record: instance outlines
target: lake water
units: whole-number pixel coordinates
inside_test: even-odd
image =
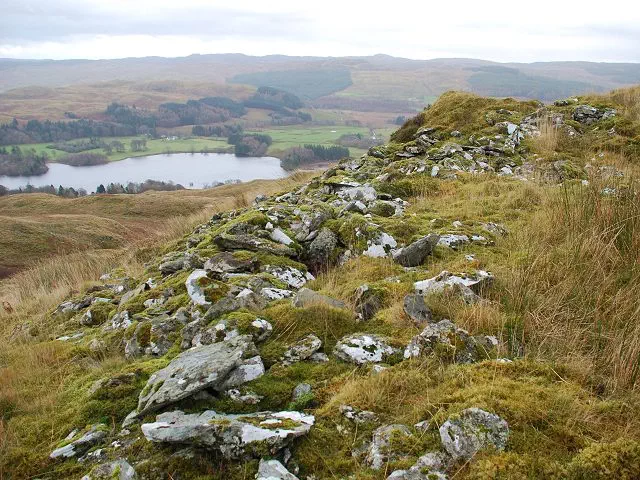
[[[0,184],[10,189],[16,189],[30,184],[34,187],[52,185],[56,188],[60,185],[77,189],[83,188],[88,192],[94,192],[99,184],[120,183],[125,185],[129,182],[141,183],[148,179],[167,182],[171,181],[187,188],[200,188],[220,182],[237,179],[244,181],[259,179],[275,179],[285,177],[288,173],[282,169],[277,158],[269,157],[237,157],[233,154],[207,153],[176,153],[130,158],[102,165],[77,167],[54,163],[48,164],[49,170],[45,175],[12,177],[0,175]]]

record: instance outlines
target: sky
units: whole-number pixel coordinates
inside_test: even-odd
[[[61,59],[81,58],[94,59],[152,56],[174,57],[210,53],[242,53],[250,55],[279,54],[313,56],[340,56],[384,54],[415,59],[462,57],[507,62],[574,60],[619,62],[640,62],[640,8],[634,0],[591,0],[537,0],[533,2],[483,0],[427,1],[334,1],[308,2],[297,0],[269,1],[167,0],[1,0],[0,5],[0,58]]]

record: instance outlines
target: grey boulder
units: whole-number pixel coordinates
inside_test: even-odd
[[[252,272],[256,270],[258,266],[258,262],[254,260],[239,260],[231,252],[223,252],[215,255],[206,261],[203,268],[208,272],[211,272],[216,274],[235,273]]]
[[[257,354],[251,336],[243,336],[234,337],[228,341],[192,348],[183,352],[176,357],[164,368],[151,375],[146,385],[140,394],[138,405],[138,416],[143,415],[190,396],[206,388],[223,389],[226,381],[234,371],[247,363],[246,358]]]
[[[445,319],[433,324],[427,325],[422,332],[414,337],[404,351],[404,359],[414,358],[424,355],[435,353],[447,360],[454,360],[459,363],[473,363],[491,357],[499,342],[495,337],[479,335],[473,337],[466,331],[457,327],[449,320]]]
[[[307,246],[306,255],[307,262],[316,269],[327,268],[332,260],[332,255],[338,244],[338,240],[335,234],[327,228],[322,228],[314,240]]]
[[[315,421],[313,416],[294,411],[270,412],[263,412],[244,414],[220,414],[210,410],[199,414],[186,414],[181,411],[166,412],[156,416],[156,422],[144,424],[140,428],[148,441],[181,444],[185,444],[217,450],[227,459],[240,459],[246,456],[260,457],[265,454],[276,454],[294,439],[308,433]]]
[[[469,460],[480,450],[489,446],[493,446],[498,450],[504,450],[507,444],[509,436],[509,430],[507,422],[498,416],[478,408],[470,408],[462,411],[459,415],[451,416],[439,429],[442,445],[447,452],[455,460]]]
[[[404,297],[403,306],[404,311],[417,326],[422,326],[432,321],[432,312],[426,304],[425,301],[424,296],[419,294],[409,294]]]
[[[429,254],[430,255],[441,237],[437,234],[430,234],[413,243],[396,251],[393,255],[394,262],[406,267],[413,267],[421,265]]]

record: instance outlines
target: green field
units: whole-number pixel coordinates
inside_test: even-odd
[[[337,145],[337,141],[340,136],[347,134],[355,134],[359,133],[365,136],[369,135],[370,131],[367,127],[344,126],[340,125],[334,125],[330,126],[292,127],[288,126],[268,128],[251,132],[256,133],[266,134],[272,137],[273,141],[268,153],[273,154],[289,148],[306,144]],[[376,129],[376,135],[381,135],[387,140],[394,128],[386,128],[382,129]],[[351,155],[355,157],[363,154],[367,151],[361,149],[349,148]]]

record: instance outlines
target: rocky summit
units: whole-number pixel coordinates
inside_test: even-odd
[[[639,123],[615,97],[543,104],[533,101],[497,100],[450,92],[405,124],[383,145],[358,158],[346,158],[297,188],[271,196],[259,195],[250,206],[217,214],[183,238],[171,242],[134,277],[122,265],[48,312],[41,324],[16,329],[15,340],[38,344],[45,362],[53,351],[65,352],[64,368],[72,369],[74,377],[62,377],[46,428],[15,410],[7,420],[13,429],[30,427],[38,446],[30,453],[35,469],[16,460],[26,453],[0,449],[19,473],[8,478],[245,479],[571,479],[640,478],[639,403],[633,395],[638,351],[606,343],[617,334],[607,322],[621,301],[620,295],[602,296],[597,289],[635,287],[635,269],[597,276],[636,249],[638,231],[629,232],[637,197],[632,177],[619,170],[621,155],[638,155]],[[624,209],[616,221],[599,229],[596,214]],[[631,307],[621,320],[627,336],[633,332]]]

